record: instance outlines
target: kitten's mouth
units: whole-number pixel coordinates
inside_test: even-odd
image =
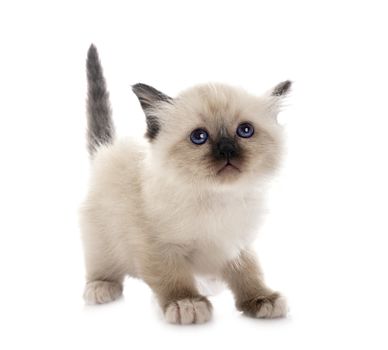
[[[228,161],[217,171],[217,175],[220,175],[222,173],[236,172],[241,172],[241,170],[236,166],[229,161]]]

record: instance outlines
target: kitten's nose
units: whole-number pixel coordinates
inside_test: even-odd
[[[216,155],[218,159],[222,158],[228,160],[229,160],[237,156],[237,149],[235,143],[235,142],[232,138],[222,137],[221,137],[216,147]]]

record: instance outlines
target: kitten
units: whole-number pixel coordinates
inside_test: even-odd
[[[84,297],[87,303],[97,304],[109,302],[121,296],[123,289],[123,280],[126,275],[142,278],[153,290],[168,322],[179,324],[203,323],[211,319],[212,307],[208,299],[198,292],[195,276],[215,276],[224,280],[234,294],[237,308],[248,315],[260,318],[285,317],[287,310],[285,299],[265,285],[259,265],[251,248],[260,219],[263,187],[266,179],[277,168],[281,154],[282,134],[276,119],[283,99],[290,90],[291,81],[284,81],[260,98],[226,85],[212,84],[192,87],[174,99],[146,84],[137,84],[132,87],[145,113],[147,125],[146,137],[149,142],[142,145],[129,140],[115,141],[108,94],[96,47],[92,45],[88,51],[87,64],[88,88],[88,146],[92,161],[92,175],[90,189],[81,211],[81,227],[84,245],[87,279]]]

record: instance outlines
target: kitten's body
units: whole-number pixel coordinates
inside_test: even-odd
[[[143,249],[148,249],[148,240],[172,245],[190,260],[194,271],[203,274],[219,274],[221,267],[229,260],[237,257],[240,251],[252,243],[257,223],[259,219],[261,199],[257,189],[248,188],[244,190],[231,188],[204,190],[193,185],[179,184],[172,179],[164,178],[161,183],[158,174],[153,174],[154,169],[147,159],[145,145],[120,141],[111,146],[101,148],[93,161],[92,190],[84,206],[83,213],[83,225],[84,239],[94,241],[100,239],[104,241],[104,255],[111,255],[112,260],[116,260],[115,264],[120,264],[125,272],[135,276],[139,275],[136,266],[136,255]],[[102,218],[106,223],[106,229],[101,228]]]
[[[96,119],[89,121],[89,132],[93,133],[89,148],[93,156],[91,188],[82,210],[81,220],[87,271],[86,301],[93,303],[103,303],[117,298],[122,293],[122,281],[126,275],[142,278],[154,290],[169,322],[176,323],[199,323],[207,321],[211,314],[211,306],[207,299],[199,294],[194,280],[194,275],[209,275],[223,278],[235,294],[237,307],[248,314],[259,317],[279,317],[286,313],[285,301],[265,286],[258,266],[249,248],[254,238],[260,219],[263,181],[276,166],[281,150],[281,132],[274,117],[267,116],[270,106],[273,116],[277,113],[277,107],[267,103],[276,99],[262,100],[224,85],[210,85],[195,88],[187,91],[174,100],[148,87],[137,85],[134,89],[147,115],[149,144],[139,144],[128,141],[115,141],[112,135],[113,129],[110,118],[95,126]],[[229,165],[219,171],[202,146],[192,145],[182,135],[205,121],[212,114],[211,125],[207,120],[209,135],[213,130],[221,130],[222,139],[234,131],[239,112],[244,114],[243,120],[259,119],[259,134],[249,142],[236,147],[244,155],[234,161],[237,168]],[[103,97],[108,100],[101,71],[97,74],[104,87],[98,91],[89,81],[89,99]],[[97,54],[92,46],[88,63],[94,60],[100,70]],[[258,161],[254,150],[260,145],[263,155]],[[102,129],[108,137],[99,139]],[[191,119],[182,120],[182,115],[191,115]],[[98,118],[110,109],[104,107]],[[107,120],[108,129],[101,128]],[[226,114],[231,121],[225,120]]]

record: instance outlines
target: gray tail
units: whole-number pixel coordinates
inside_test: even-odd
[[[111,115],[112,113],[109,98],[109,94],[107,90],[102,68],[96,47],[92,44],[88,50],[87,59],[87,79],[88,85],[87,108],[87,135],[88,149],[91,156],[92,156],[100,145],[109,144],[113,142],[115,131]]]

